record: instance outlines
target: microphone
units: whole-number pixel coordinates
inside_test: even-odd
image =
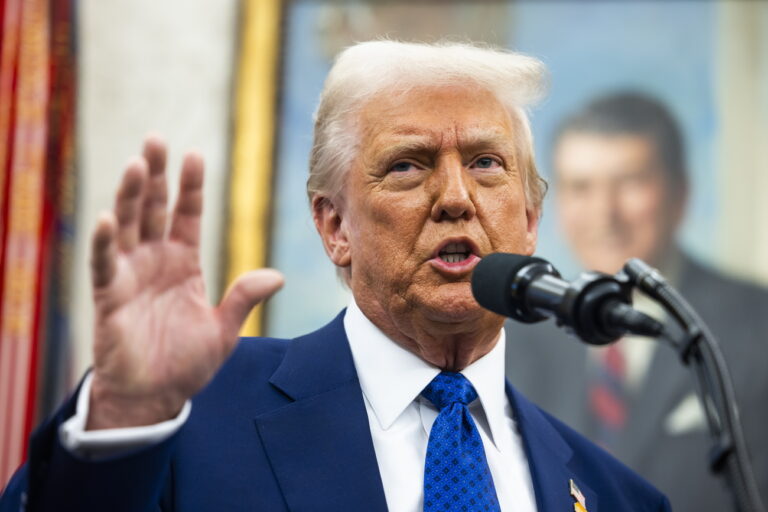
[[[495,253],[484,256],[473,272],[471,285],[474,297],[481,306],[496,313],[526,323],[535,323],[552,316],[556,317],[557,324],[589,344],[602,345],[610,343],[629,333],[658,337],[664,328],[660,322],[632,308],[631,303],[632,284],[627,275],[620,272],[616,276],[597,272],[585,272],[571,282],[563,280],[552,264],[542,258],[506,253]]]

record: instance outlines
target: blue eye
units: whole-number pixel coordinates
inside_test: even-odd
[[[482,157],[477,159],[472,166],[484,169],[489,169],[495,166],[500,165],[496,160],[490,157]]]
[[[398,162],[396,163],[390,167],[390,172],[406,172],[412,170],[415,166],[409,162]]]

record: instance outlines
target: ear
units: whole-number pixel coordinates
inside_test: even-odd
[[[541,212],[540,208],[527,207],[526,210],[527,222],[525,240],[525,254],[531,256],[535,251],[538,238],[538,229]]]
[[[348,267],[351,262],[351,258],[348,233],[341,211],[328,197],[317,195],[312,200],[312,207],[313,219],[317,230],[322,240],[326,253],[335,265],[339,267]]]

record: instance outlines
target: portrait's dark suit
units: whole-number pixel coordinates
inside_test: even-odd
[[[618,458],[649,480],[666,494],[676,512],[730,510],[732,506],[722,483],[708,472],[706,463],[707,453],[711,445],[705,422],[698,422],[678,431],[669,429],[670,417],[693,402],[695,391],[693,377],[674,351],[663,344],[655,350],[642,386],[628,399],[628,427],[617,440],[614,452]],[[682,266],[678,289],[699,313],[721,343],[735,385],[748,446],[763,500],[768,499],[768,441],[764,435],[768,424],[768,294],[765,290],[719,275],[687,259]],[[546,409],[588,437],[597,438],[596,425],[589,412],[587,394],[589,376],[586,346],[549,322],[531,325],[508,322],[505,328],[507,337],[507,375],[512,384],[538,405]]]
[[[29,465],[15,477],[0,505],[0,512],[17,511],[19,497],[28,480],[31,490],[31,510],[128,511],[172,510],[183,511],[385,511],[386,505],[363,398],[343,325],[341,314],[327,326],[311,334],[290,341],[267,339],[244,340],[209,386],[194,399],[191,416],[180,432],[162,444],[99,462],[86,462],[68,454],[58,442],[57,426],[74,411],[72,400],[34,437]],[[563,424],[541,411],[508,385],[508,394],[524,441],[539,510],[549,512],[574,510],[574,499],[569,492],[569,479],[573,479],[584,494],[589,512],[653,511],[668,510],[668,502],[658,491]]]

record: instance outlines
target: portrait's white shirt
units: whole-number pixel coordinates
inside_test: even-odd
[[[393,512],[415,512],[423,510],[423,487],[424,467],[429,433],[438,413],[437,408],[419,394],[441,370],[392,341],[363,314],[353,300],[347,309],[344,324],[363,393],[372,438],[388,507]],[[489,353],[461,371],[477,390],[478,398],[468,407],[480,433],[502,511],[531,512],[536,510],[533,487],[527,460],[506,393],[504,369],[504,334],[502,329],[500,340]]]
[[[366,318],[353,300],[346,312],[344,323],[362,390],[372,438],[388,507],[393,512],[419,512],[423,510],[423,475],[429,433],[438,413],[435,407],[420,395],[421,391],[441,371],[391,340]],[[504,371],[504,334],[502,329],[497,345],[487,354],[461,372],[473,385],[479,396],[468,408],[479,430],[502,511],[534,512],[536,507],[529,467],[506,393]],[[85,431],[89,402],[91,374],[85,378],[77,401],[76,414],[60,426],[60,439],[66,448],[81,456],[98,458],[163,441],[177,431],[189,415],[191,407],[188,401],[177,418],[159,424],[141,427]]]

